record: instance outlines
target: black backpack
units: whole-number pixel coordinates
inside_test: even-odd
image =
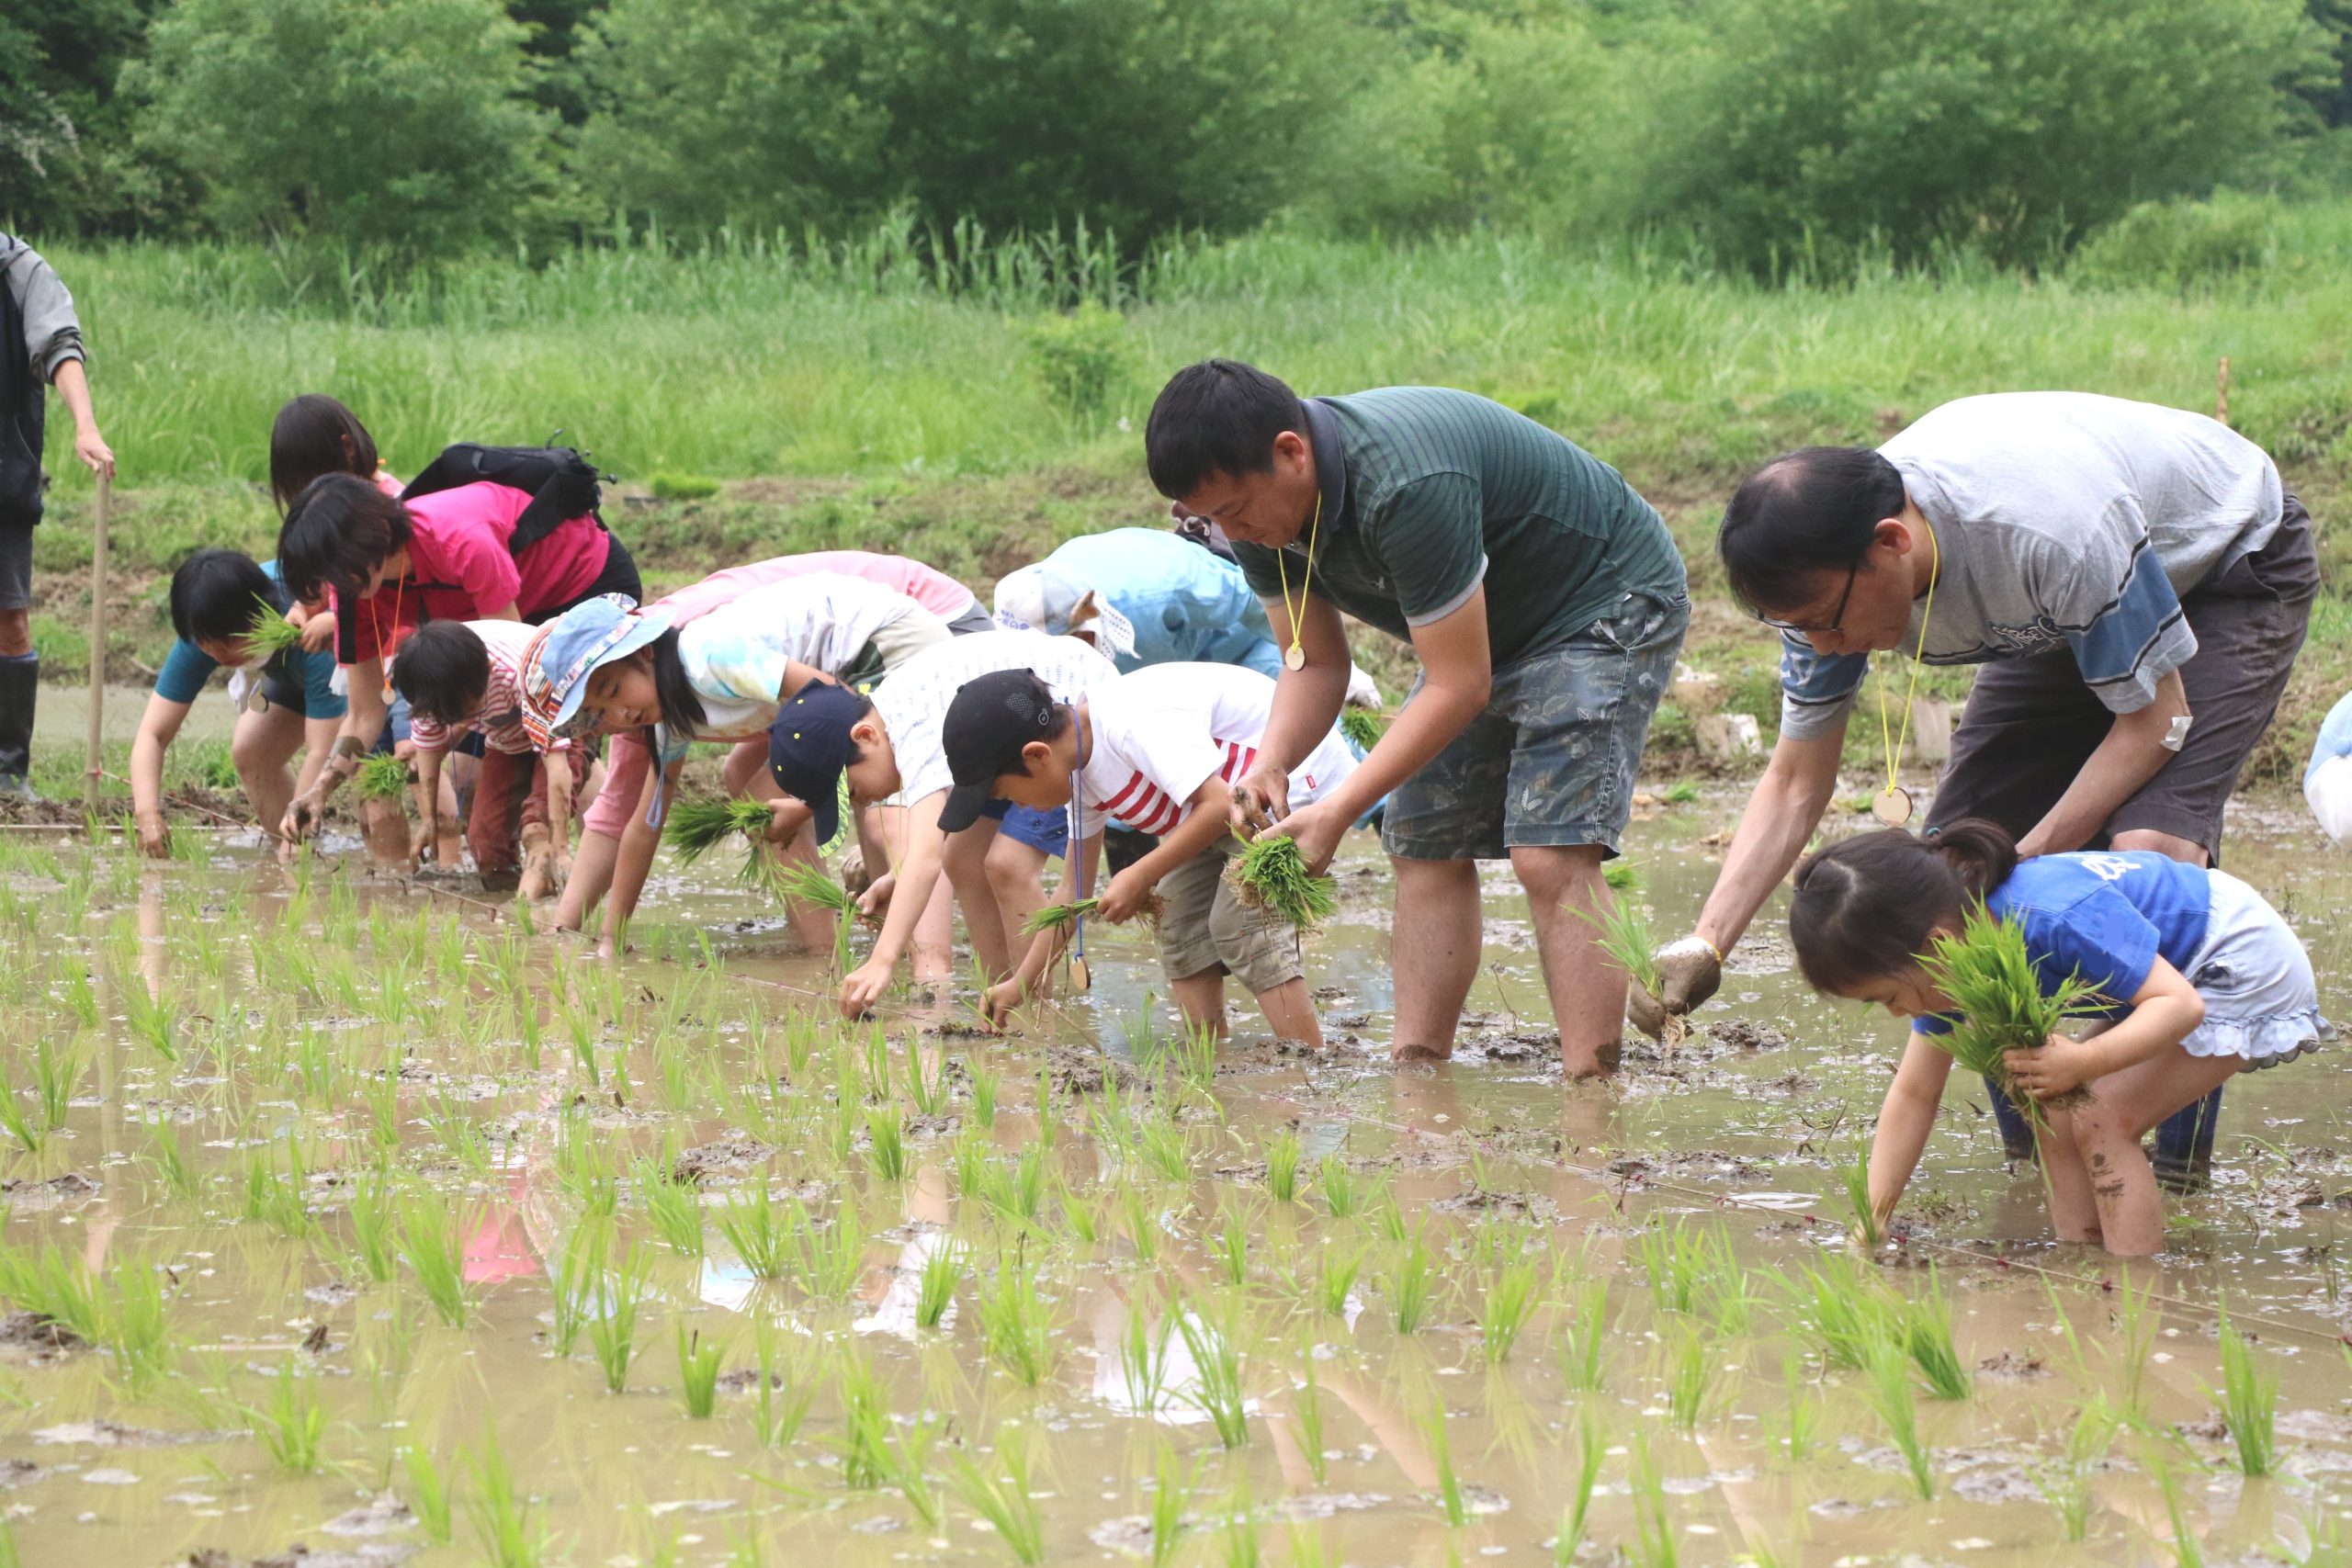
[[[403,489],[401,501],[478,482],[494,482],[529,494],[533,498],[519,516],[507,546],[517,556],[571,518],[590,514],[604,527],[600,513],[602,475],[582,452],[568,446],[492,446],[464,443],[448,446]]]

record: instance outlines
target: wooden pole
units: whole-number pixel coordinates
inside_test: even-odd
[[[2225,425],[2229,425],[2229,377],[2230,360],[2228,355],[2220,356],[2217,368],[2217,421]]]
[[[111,506],[111,475],[101,472],[98,476],[93,541],[93,561],[91,581],[90,658],[85,803],[86,811],[96,816],[102,775],[102,735],[105,673],[108,543]]]

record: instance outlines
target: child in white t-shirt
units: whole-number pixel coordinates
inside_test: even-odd
[[[1277,1038],[1323,1044],[1300,963],[1297,930],[1271,910],[1244,904],[1224,874],[1236,842],[1229,832],[1230,784],[1253,762],[1271,716],[1275,683],[1263,674],[1236,666],[1175,663],[1146,667],[1065,704],[1024,671],[978,679],[960,689],[943,726],[945,752],[956,783],[942,813],[941,827],[951,833],[971,825],[991,798],[1043,809],[1066,805],[1073,813],[1070,896],[1091,886],[1102,829],[1112,822],[1159,838],[1157,847],[1100,888],[1096,916],[1115,922],[1134,917],[1156,890],[1161,902],[1158,931],[1163,969],[1188,1025],[1225,1033],[1224,979],[1230,972],[1255,994]],[[1351,773],[1357,763],[1335,727],[1289,776],[1293,809],[1318,800]],[[1067,929],[1040,933],[1012,977],[989,989],[983,1009],[993,1021],[1039,989]]]

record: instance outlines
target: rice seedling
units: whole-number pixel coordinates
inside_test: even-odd
[[[399,801],[412,783],[411,767],[407,761],[390,753],[370,753],[362,761],[354,778],[354,788],[360,798],[376,801]]]
[[[2219,1310],[2218,1335],[2222,1387],[2214,1396],[2226,1422],[2241,1473],[2251,1479],[2271,1474],[2276,1461],[2276,1411],[2278,1374],[2261,1367],[2248,1340],[2230,1323],[2224,1303]]]
[[[1324,1314],[1344,1318],[1364,1257],[1364,1248],[1330,1246],[1323,1249],[1312,1297],[1315,1305]]]
[[[1181,1470],[1174,1450],[1162,1442],[1156,1457],[1149,1517],[1150,1561],[1154,1568],[1170,1568],[1192,1526],[1184,1506],[1200,1476],[1200,1461],[1196,1460],[1189,1471]]]
[[[1536,1265],[1524,1258],[1500,1266],[1489,1281],[1479,1320],[1483,1353],[1491,1365],[1507,1360],[1521,1333],[1531,1320],[1541,1300],[1540,1281]]]
[[[1228,874],[1248,905],[1266,908],[1303,933],[1312,931],[1337,909],[1336,884],[1329,877],[1311,875],[1295,839],[1276,834],[1249,840]]]
[[[1939,1273],[1931,1265],[1927,1293],[1911,1301],[1902,1312],[1903,1343],[1934,1397],[1945,1400],[1963,1400],[1973,1393],[1973,1373],[1967,1362],[1961,1357],[1953,1341],[1950,1307],[1940,1290]]]
[[[1437,1481],[1437,1502],[1451,1529],[1462,1529],[1471,1517],[1467,1500],[1453,1461],[1443,1405],[1441,1400],[1419,1423],[1429,1449]]]
[[[1712,1232],[1694,1229],[1678,1222],[1671,1226],[1652,1226],[1642,1233],[1638,1246],[1640,1260],[1659,1310],[1686,1314],[1695,1312],[1715,1264]]]
[[[1157,1116],[1145,1119],[1136,1129],[1135,1146],[1146,1166],[1170,1182],[1184,1183],[1191,1179],[1191,1156],[1189,1143],[1183,1128],[1170,1118]]]
[[[787,1380],[776,1371],[777,1352],[773,1325],[763,1317],[754,1328],[758,1375],[751,1394],[752,1418],[755,1438],[763,1448],[774,1450],[788,1447],[796,1438],[818,1389],[814,1377],[797,1375]]]
[[[1325,1156],[1317,1164],[1316,1185],[1322,1196],[1327,1212],[1335,1220],[1346,1219],[1361,1212],[1363,1194],[1355,1172],[1341,1155],[1334,1153]]]
[[[1574,904],[1566,907],[1595,928],[1594,943],[1607,959],[1627,974],[1634,982],[1656,995],[1662,978],[1656,958],[1657,942],[1645,910],[1630,900],[1611,900],[1607,910],[1599,914]]]
[[[1788,1285],[1799,1325],[1813,1338],[1826,1366],[1834,1369],[1861,1369],[1869,1363],[1874,1346],[1899,1334],[1899,1310],[1875,1284],[1865,1280],[1849,1258],[1826,1257],[1821,1269],[1804,1268],[1801,1280]]]
[[[243,1408],[248,1431],[260,1442],[279,1468],[300,1474],[314,1473],[322,1467],[322,1447],[327,1426],[327,1416],[311,1390],[310,1380],[298,1376],[295,1364],[291,1359],[279,1363],[267,1405]]]
[[[1632,1558],[1642,1568],[1679,1568],[1679,1551],[1661,1472],[1645,1434],[1635,1438],[1628,1480],[1635,1522]]]
[[[549,1544],[543,1521],[537,1518],[528,1498],[517,1489],[498,1443],[494,1427],[486,1424],[481,1444],[470,1460],[475,1483],[466,1504],[481,1553],[492,1568],[539,1568],[546,1559]]]
[[[1687,1326],[1677,1335],[1670,1355],[1667,1382],[1667,1404],[1669,1422],[1682,1431],[1695,1430],[1702,1417],[1713,1376],[1704,1337]]]
[[[1222,1227],[1211,1239],[1209,1248],[1212,1258],[1227,1282],[1236,1287],[1246,1285],[1248,1274],[1249,1220],[1237,1204],[1227,1208]]]
[[[922,1329],[939,1329],[954,1304],[955,1291],[961,1279],[966,1263],[964,1249],[951,1239],[944,1238],[926,1254],[918,1279],[914,1321]]]
[[[755,1180],[749,1188],[733,1193],[716,1216],[719,1230],[744,1267],[758,1280],[774,1280],[785,1277],[793,1249],[781,1212],[777,1208],[764,1180]]]
[[[1856,1236],[1866,1249],[1876,1250],[1883,1240],[1883,1227],[1870,1195],[1868,1149],[1857,1149],[1852,1159],[1842,1169],[1842,1179]]]
[[[588,1315],[584,1326],[593,1354],[604,1372],[608,1392],[616,1394],[623,1391],[635,1349],[637,1314],[650,1291],[649,1266],[640,1249],[632,1246],[614,1269],[597,1270],[594,1280],[595,1310]]]
[[[1802,1463],[1822,1442],[1826,1409],[1824,1400],[1808,1384],[1801,1360],[1793,1355],[1783,1358],[1783,1400],[1781,1437],[1783,1449],[1792,1464]]]
[[[1933,1479],[1930,1455],[1917,1430],[1914,1385],[1908,1371],[1908,1357],[1900,1345],[1883,1337],[1871,1348],[1865,1370],[1870,1376],[1862,1393],[1886,1424],[1892,1442],[1904,1460],[1911,1480],[1921,1501],[1933,1497]]]
[[[1284,1126],[1268,1144],[1266,1186],[1275,1201],[1286,1204],[1294,1201],[1298,1195],[1301,1145],[1295,1129]]]
[[[2164,1501],[2171,1533],[2169,1543],[2177,1568],[2203,1568],[2204,1562],[2201,1543],[2188,1517],[2187,1505],[2172,1466],[2154,1445],[2149,1446],[2145,1465],[2154,1478]]]
[[[4,1066],[0,1066],[0,1130],[15,1140],[26,1153],[37,1155],[47,1142],[51,1129],[28,1113],[18,1089],[8,1080]]]
[[[266,601],[256,598],[255,608],[243,638],[243,650],[248,660],[255,664],[266,663],[281,653],[300,646],[304,629],[289,623],[283,613]]]
[[[1240,1355],[1232,1323],[1212,1320],[1204,1306],[1195,1303],[1181,1309],[1176,1317],[1177,1325],[1195,1365],[1196,1386],[1179,1394],[1196,1406],[1209,1419],[1222,1445],[1228,1450],[1243,1447],[1248,1440],[1246,1406],[1240,1373]]]
[[[904,1077],[910,1100],[920,1113],[928,1117],[937,1117],[946,1111],[951,1097],[945,1057],[942,1055],[936,1068],[926,1068],[921,1033],[910,1029],[906,1037]]]
[[[710,1418],[716,1407],[717,1382],[722,1354],[718,1345],[702,1346],[698,1330],[689,1333],[683,1322],[676,1325],[675,1343],[680,1373],[682,1396],[689,1419]]]
[[[835,974],[846,975],[852,966],[852,932],[858,912],[855,898],[824,868],[800,861],[778,863],[767,852],[763,839],[749,834],[752,842],[740,878],[748,885],[764,886],[785,900],[810,905],[833,914],[834,943],[832,961]],[[760,833],[764,833],[768,813],[762,806]]]
[[[1587,1537],[1590,1505],[1601,1466],[1604,1447],[1597,1431],[1589,1421],[1580,1421],[1577,1427],[1577,1463],[1567,1503],[1564,1506],[1553,1549],[1554,1568],[1571,1568]]]
[[[474,1304],[471,1290],[464,1275],[464,1243],[473,1225],[472,1215],[461,1215],[451,1203],[434,1195],[420,1195],[402,1206],[400,1226],[399,1257],[407,1264],[431,1305],[450,1327],[464,1327],[470,1318]]]
[[[1055,1179],[1056,1202],[1065,1227],[1072,1238],[1082,1247],[1091,1248],[1097,1244],[1100,1236],[1100,1217],[1094,1203],[1081,1197],[1070,1184],[1057,1174]]]
[[[174,1359],[160,1269],[138,1259],[125,1259],[112,1269],[112,1284],[104,1310],[105,1342],[113,1359],[115,1373],[127,1391],[135,1396],[145,1393],[171,1371]]]
[[[952,1474],[951,1485],[959,1500],[989,1526],[1017,1564],[1031,1568],[1045,1562],[1044,1521],[1032,1495],[1030,1462],[1025,1450],[1017,1445],[1001,1449],[998,1457],[1001,1475],[991,1474],[967,1458],[958,1457]]]
[[[995,1127],[1001,1078],[997,1072],[975,1062],[969,1066],[969,1084],[975,1124],[983,1131],[991,1130]]]
[[[1384,1284],[1389,1300],[1396,1331],[1401,1335],[1417,1334],[1426,1321],[1435,1284],[1434,1262],[1420,1233],[1417,1230],[1405,1241]]]
[[[2084,1406],[2069,1434],[2064,1453],[2057,1459],[2037,1468],[2036,1484],[2058,1516],[2066,1542],[2079,1543],[2086,1538],[2090,1513],[2095,1501],[2091,1480],[2107,1451],[2117,1420],[2103,1393],[2094,1393]]]
[[[1119,1346],[1120,1371],[1130,1406],[1136,1415],[1152,1416],[1161,1408],[1169,1366],[1170,1346],[1177,1325],[1171,1317],[1155,1322],[1149,1304],[1138,1298],[1130,1301]]]
[[[765,837],[775,818],[766,803],[744,798],[681,795],[669,804],[663,825],[663,840],[683,863],[690,864],[728,839],[740,836],[748,842],[750,852],[738,877],[748,886],[763,886],[781,893],[783,879],[764,852]],[[846,896],[830,877],[823,878],[836,897],[846,903]]]
[[[1387,729],[1387,719],[1371,709],[1348,705],[1341,709],[1340,727],[1344,738],[1357,747],[1368,752],[1376,745]]]
[[[550,1347],[557,1357],[571,1357],[597,1297],[607,1250],[608,1233],[601,1226],[576,1226],[560,1256],[549,1259],[551,1310]]]
[[[673,1180],[671,1165],[667,1158],[640,1158],[635,1169],[634,1185],[649,1222],[666,1245],[682,1257],[697,1258],[705,1251],[704,1216],[699,1194],[692,1185]]]
[[[447,1546],[453,1538],[452,1501],[446,1482],[428,1449],[411,1443],[397,1450],[406,1482],[401,1493],[429,1542]]]
[[[840,1299],[852,1293],[865,1272],[866,1235],[855,1207],[846,1200],[838,1205],[830,1223],[819,1224],[796,1199],[788,1204],[786,1230],[792,1247],[792,1269],[806,1292],[820,1299]]]
[[[133,976],[120,987],[124,1004],[125,1021],[133,1038],[152,1050],[167,1064],[176,1065],[180,1056],[180,1020],[176,1009],[149,989],[142,980]]]
[[[1095,912],[1100,900],[1092,897],[1044,906],[1033,912],[1023,923],[1021,935],[1033,936],[1048,931],[1058,931],[1073,926],[1079,919]]]
[[[289,1139],[287,1145],[287,1169],[281,1174],[276,1164],[271,1145],[264,1145],[247,1151],[243,1213],[245,1220],[265,1223],[289,1237],[300,1239],[311,1235],[316,1224],[307,1202],[307,1174],[299,1142]]]
[[[1315,1357],[1310,1344],[1302,1359],[1300,1382],[1293,1396],[1293,1412],[1300,1453],[1317,1486],[1328,1485],[1329,1455],[1326,1449],[1324,1420],[1319,1384],[1315,1372]]]
[[[867,1107],[864,1113],[869,1137],[868,1158],[876,1177],[886,1182],[896,1183],[905,1179],[908,1168],[908,1156],[902,1114],[895,1102],[876,1107]]]
[[[1668,805],[1685,805],[1694,803],[1700,798],[1701,791],[1696,784],[1688,780],[1679,780],[1670,784],[1661,796]]]
[[[1608,1329],[1608,1280],[1596,1278],[1578,1287],[1560,1325],[1558,1359],[1563,1381],[1571,1392],[1597,1392],[1603,1382],[1602,1353]]]
[[[1224,1568],[1261,1568],[1264,1561],[1261,1535],[1262,1527],[1255,1513],[1246,1488],[1227,1502],[1225,1512],[1222,1557]]]
[[[2127,1270],[2116,1282],[2113,1316],[2119,1334],[2117,1354],[2122,1363],[2121,1375],[2125,1411],[2136,1417],[2143,1414],[2143,1388],[2148,1360],[2158,1323],[2156,1315],[2151,1309],[2154,1283],[2137,1284]]]
[[[1039,1288],[1035,1266],[1017,1255],[1001,1256],[993,1276],[980,1281],[977,1304],[986,1354],[1024,1387],[1035,1387],[1043,1382],[1054,1365],[1050,1313]]]
[[[1956,1019],[1949,1033],[1920,1036],[1951,1055],[1959,1065],[1993,1081],[2033,1124],[2041,1125],[2045,1109],[2064,1110],[2085,1103],[2092,1097],[2089,1086],[2082,1084],[2043,1103],[2012,1089],[2004,1058],[2008,1050],[2041,1049],[2067,1021],[2096,1015],[2100,1010],[2097,987],[2075,974],[2064,977],[2045,996],[2018,922],[1977,909],[1969,914],[1959,937],[1940,937],[1922,963],[1938,987],[1951,1000]]]
[[[60,1048],[45,1034],[36,1041],[34,1055],[34,1089],[41,1124],[46,1131],[53,1132],[65,1126],[79,1081],[90,1065],[91,1054],[77,1042]]]

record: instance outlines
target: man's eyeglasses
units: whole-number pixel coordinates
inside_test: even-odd
[[[1831,616],[1826,624],[1802,623],[1776,618],[1759,612],[1755,616],[1762,624],[1775,629],[1802,635],[1816,633],[1842,634],[1842,622],[1861,562],[1867,556],[1867,547],[1849,566],[1847,581]]]

